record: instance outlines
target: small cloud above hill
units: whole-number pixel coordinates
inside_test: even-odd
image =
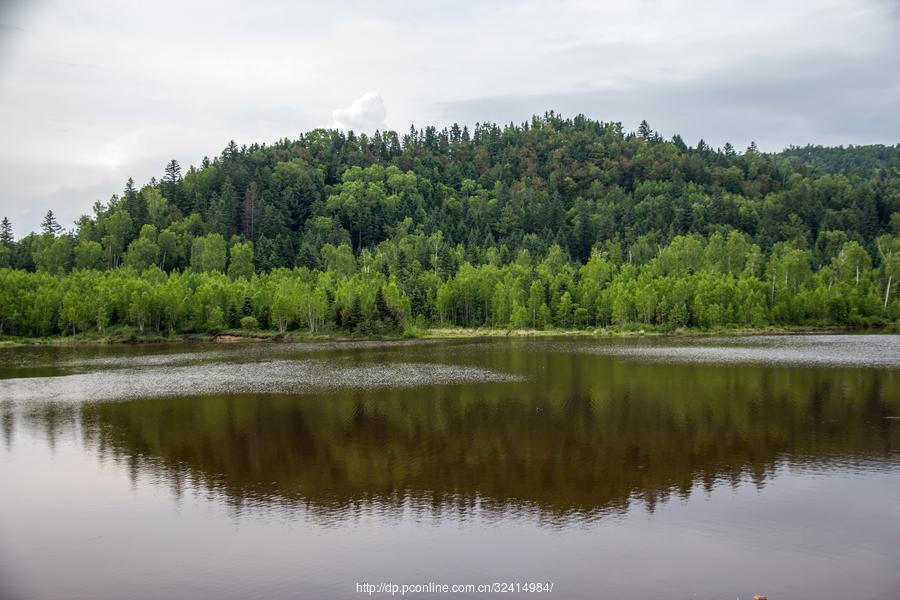
[[[378,92],[367,92],[352,102],[349,108],[335,109],[332,114],[335,127],[345,131],[352,130],[356,132],[371,132],[377,129],[385,129],[386,110],[383,98]]]

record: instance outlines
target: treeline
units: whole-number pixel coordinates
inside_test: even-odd
[[[100,329],[112,323],[177,332],[237,326],[242,317],[254,317],[262,328],[336,328],[371,331],[443,324],[530,327],[581,327],[640,323],[685,327],[727,324],[882,323],[896,320],[897,241],[900,235],[900,145],[839,148],[791,148],[778,154],[698,144],[689,148],[679,136],[666,141],[644,121],[636,132],[626,133],[621,124],[547,114],[518,125],[411,129],[406,135],[380,131],[371,136],[320,129],[273,145],[237,146],[233,141],[217,156],[183,173],[175,160],[166,165],[164,176],[139,188],[129,179],[123,191],[66,230],[49,211],[39,231],[15,240],[7,218],[0,228],[0,268],[7,268],[0,326],[9,335],[31,335]],[[289,280],[316,296],[313,319],[273,316],[275,290]],[[188,308],[147,320],[136,318],[145,288],[182,288],[179,298]],[[104,316],[88,321],[63,300],[73,289],[94,291],[119,286]],[[24,294],[47,291],[40,317],[8,287]],[[207,302],[199,291],[213,285],[242,300]],[[725,267],[715,261],[725,252],[729,257]]]
[[[257,274],[252,271],[253,250],[248,243],[237,242],[231,249],[231,262],[225,269],[223,240],[217,233],[198,239],[204,258],[214,247],[222,262],[168,274],[154,264],[140,271],[131,266],[105,271],[81,268],[65,275],[0,269],[0,335],[42,336],[106,330],[113,326],[126,326],[138,333],[214,332],[230,328],[288,330],[300,329],[312,333],[336,331],[369,335],[403,332],[412,335],[429,326],[581,329],[603,327],[707,328],[794,325],[876,326],[900,320],[900,301],[891,289],[900,265],[900,239],[885,234],[875,241],[883,256],[877,266],[861,244],[853,241],[842,243],[826,266],[813,271],[813,252],[778,243],[767,256],[741,232],[715,233],[708,240],[698,236],[678,236],[642,266],[628,261],[618,242],[598,246],[584,265],[573,264],[560,246],[552,246],[545,257],[533,257],[526,248],[507,262],[495,248],[488,248],[482,264],[469,263],[462,244],[443,254],[440,234],[411,233],[412,222],[407,219],[390,240],[380,243],[373,254],[365,249],[357,256],[347,244],[322,248],[323,270],[300,267]]]

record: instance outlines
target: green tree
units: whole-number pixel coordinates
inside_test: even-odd
[[[38,270],[52,274],[59,274],[64,273],[71,269],[73,257],[73,241],[70,235],[64,235],[56,237],[48,233],[42,235],[39,243],[35,249],[34,254],[35,265]]]
[[[538,311],[544,303],[544,288],[542,284],[539,280],[534,280],[531,284],[529,291],[528,302],[528,311],[530,318],[532,328],[537,328],[537,323]]]
[[[224,238],[218,233],[211,233],[205,236],[194,238],[191,251],[191,266],[194,271],[199,272],[224,272],[227,258],[226,251],[226,244]]]
[[[14,241],[14,237],[11,223],[7,217],[3,217],[2,222],[0,222],[0,245],[4,246],[11,250]]]
[[[105,232],[102,238],[102,242],[107,254],[108,263],[110,267],[115,267],[120,264],[124,251],[132,237],[133,221],[129,213],[123,209],[115,209],[104,214],[100,220],[101,230]]]
[[[231,246],[230,255],[230,260],[228,270],[228,275],[233,279],[243,278],[248,280],[252,278],[254,271],[254,255],[252,243],[247,242],[242,243],[236,243]]]
[[[99,270],[104,269],[107,263],[106,256],[100,243],[92,240],[83,240],[76,245],[74,251],[75,269],[82,269]]]
[[[159,248],[159,265],[161,269],[167,269],[173,266],[180,264],[183,259],[183,250],[180,236],[168,228],[160,232],[157,240],[157,244]]]
[[[900,269],[900,238],[896,238],[888,234],[876,238],[876,247],[882,262],[881,268],[883,277],[885,281],[884,293],[883,310],[887,310],[891,296],[895,276]]]
[[[254,332],[259,328],[259,324],[256,318],[252,316],[246,316],[242,317],[240,321],[241,329],[250,333]]]
[[[57,236],[64,230],[58,223],[52,210],[48,210],[41,223],[41,232],[45,235]]]

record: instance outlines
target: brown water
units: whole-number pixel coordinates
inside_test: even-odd
[[[510,339],[398,343],[258,344],[221,347],[135,347],[0,349],[0,599],[235,598],[388,598],[386,593],[357,593],[357,583],[425,584],[553,583],[551,598],[752,598],[900,598],[900,336],[795,336],[766,338],[681,340]],[[486,598],[494,594],[407,594],[407,597]]]

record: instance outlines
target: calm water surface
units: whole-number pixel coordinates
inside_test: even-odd
[[[0,599],[247,598],[359,598],[357,582],[430,583],[553,582],[550,598],[749,598],[763,592],[770,598],[900,598],[900,336],[794,336],[786,337],[626,340],[538,338],[424,342],[0,349]]]

